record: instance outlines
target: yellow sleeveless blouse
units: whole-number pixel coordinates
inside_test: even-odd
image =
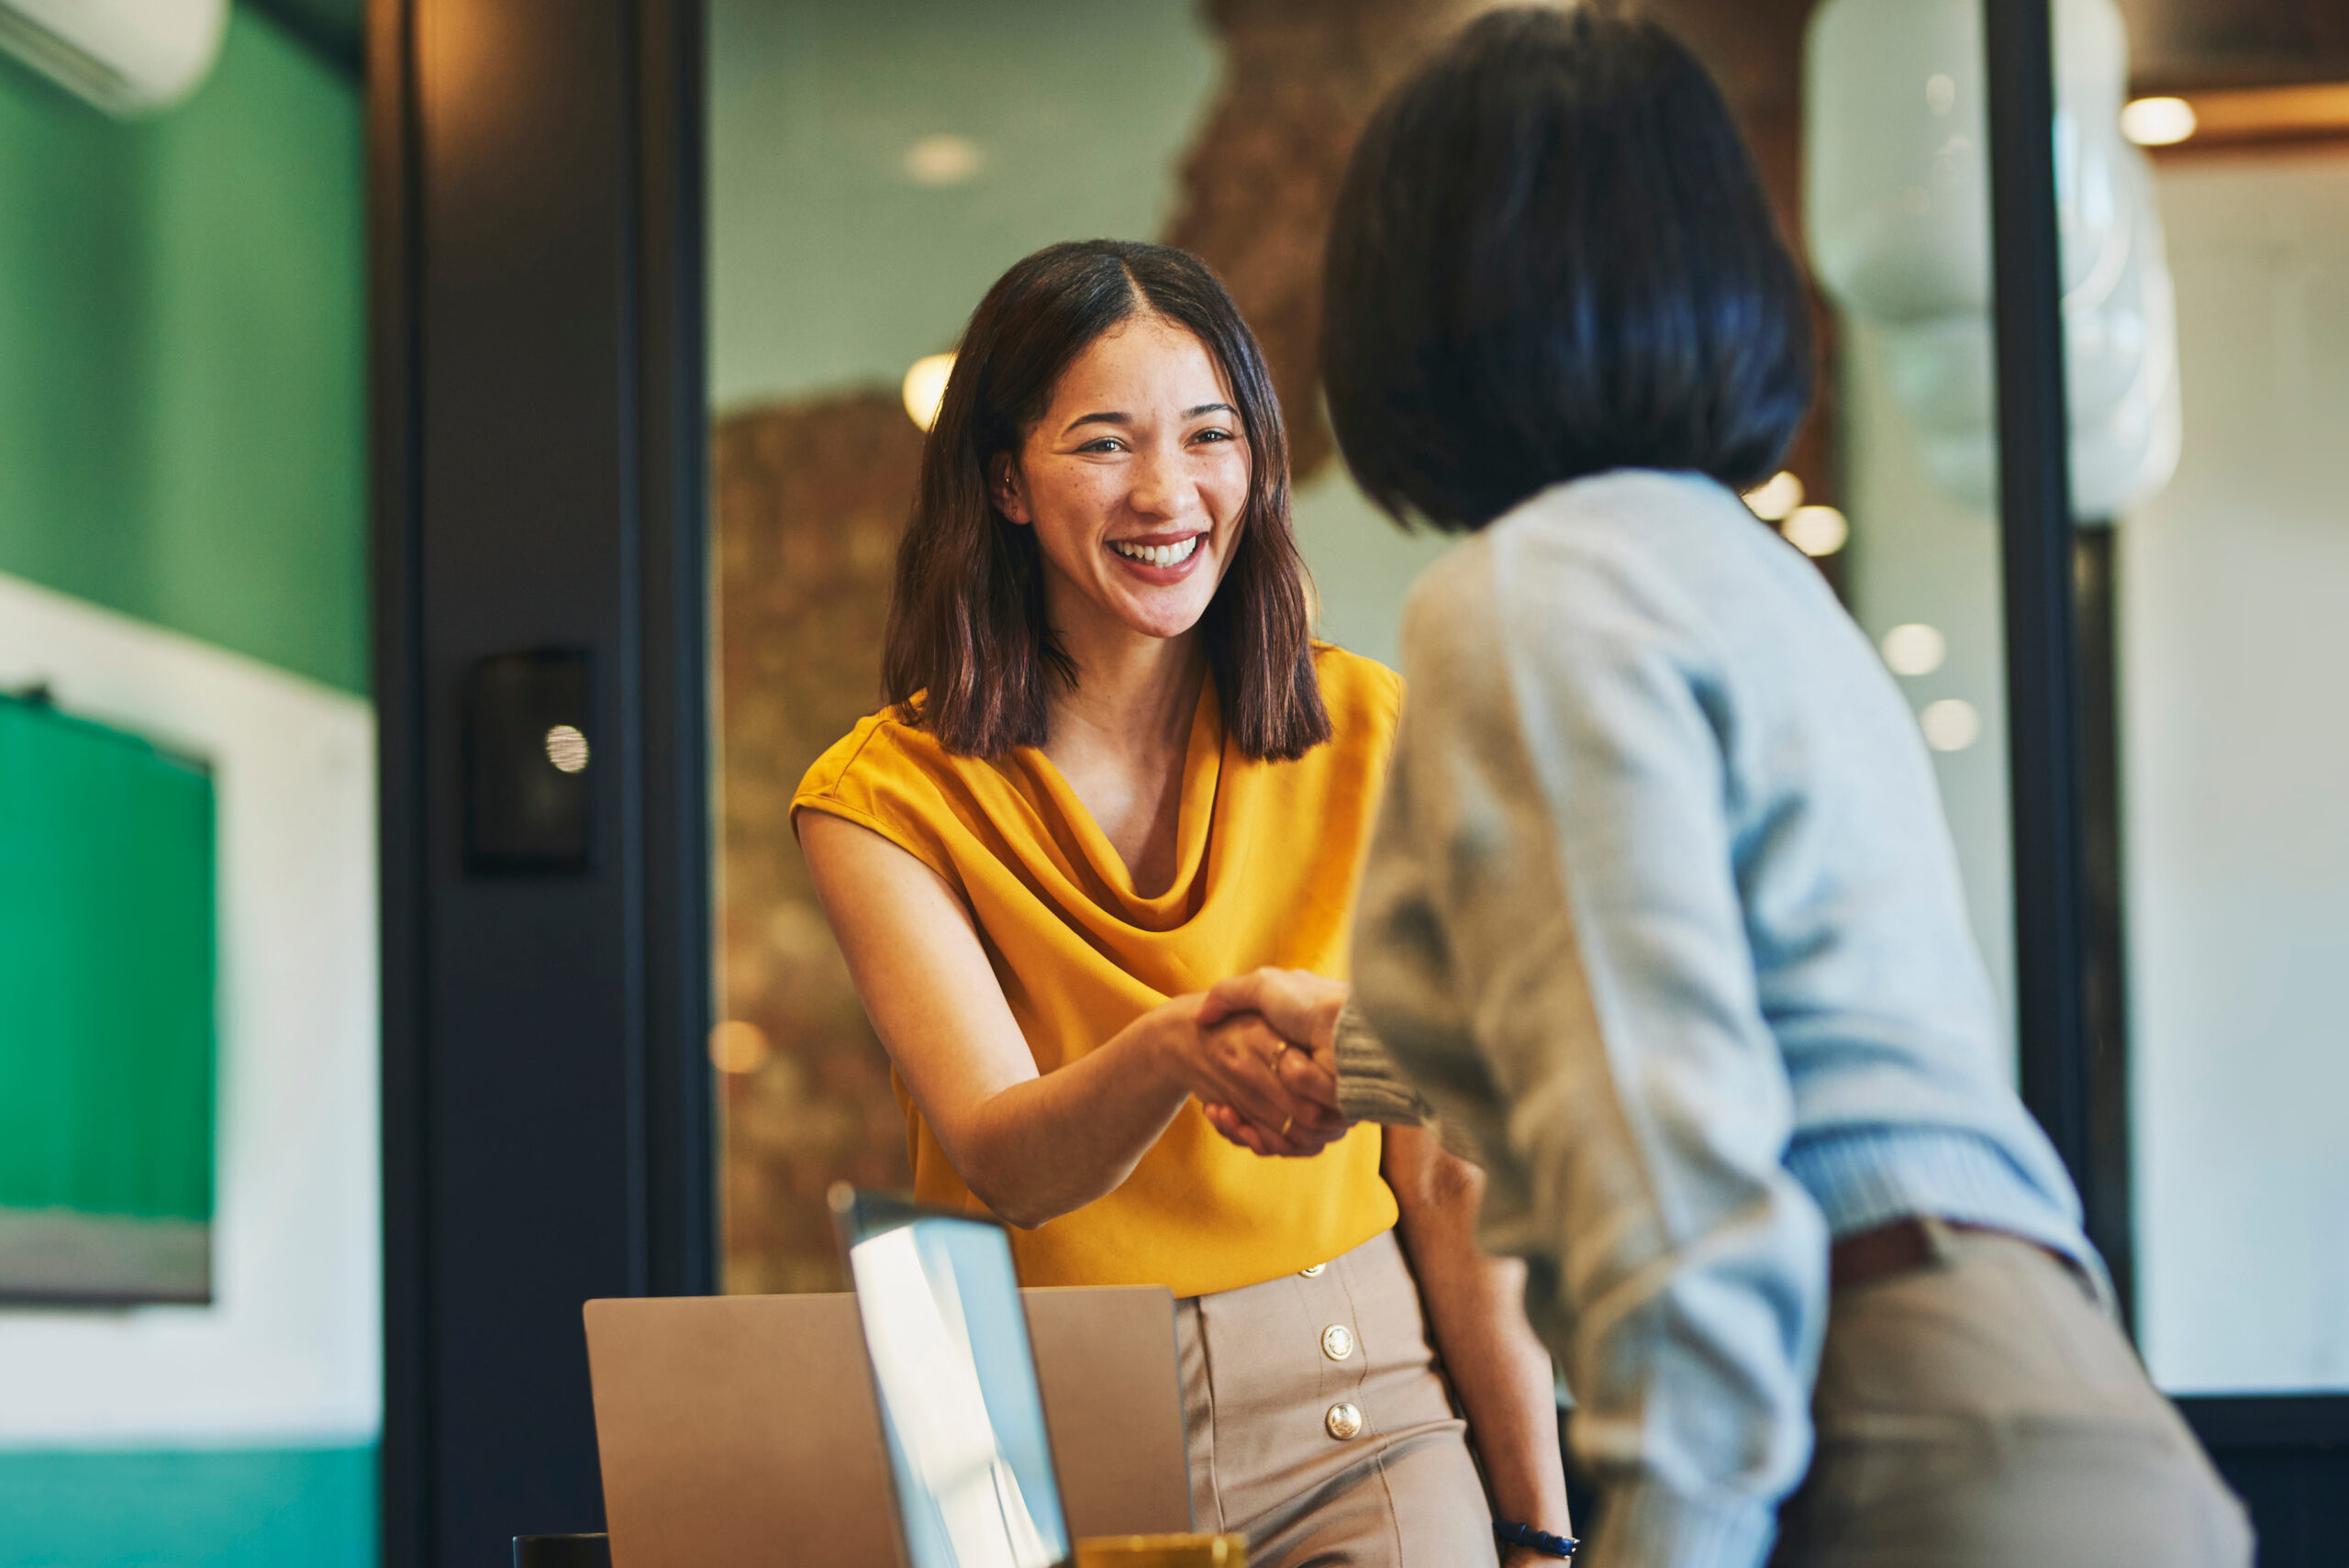
[[[829,813],[878,832],[935,870],[967,901],[1011,1009],[1042,1073],[1078,1059],[1161,1002],[1261,965],[1345,976],[1354,899],[1400,709],[1400,679],[1389,669],[1330,645],[1313,650],[1335,738],[1296,762],[1253,761],[1228,744],[1210,679],[1194,717],[1182,788],[1176,877],[1163,895],[1140,897],[1126,865],[1051,762],[1034,747],[990,759],[954,756],[886,711],[863,719],[806,773],[791,809]],[[1392,1227],[1398,1210],[1380,1172],[1379,1129],[1361,1125],[1311,1160],[1264,1159],[1227,1143],[1192,1100],[1117,1191],[1012,1239],[1021,1280],[1028,1285],[1166,1284],[1180,1297],[1246,1286],[1332,1259]],[[983,1212],[893,1073],[907,1129],[918,1198],[942,1207]]]

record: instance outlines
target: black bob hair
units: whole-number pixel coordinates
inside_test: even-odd
[[[1551,484],[1624,466],[1702,473],[1739,490],[1773,473],[1809,406],[1812,334],[1807,292],[1723,100],[1701,64],[1660,25],[1586,4],[1567,10],[1508,9],[1480,17],[1379,108],[1352,157],[1329,235],[1322,351],[1330,416],[1348,465],[1370,498],[1399,521],[1473,531]]]

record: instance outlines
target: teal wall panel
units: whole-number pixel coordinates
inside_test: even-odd
[[[0,1207],[202,1220],[212,1217],[216,950],[215,798],[209,773],[128,734],[0,695]]]
[[[174,1451],[0,1451],[0,1568],[372,1568],[377,1554],[376,1451],[369,1447]]]

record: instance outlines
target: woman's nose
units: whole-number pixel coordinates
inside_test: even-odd
[[[1185,491],[1180,462],[1174,454],[1145,450],[1132,470],[1133,478],[1127,503],[1135,513],[1149,517],[1173,517],[1181,511]]]

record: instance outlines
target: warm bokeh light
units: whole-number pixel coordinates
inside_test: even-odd
[[[901,164],[907,178],[918,185],[943,187],[963,183],[978,175],[986,161],[982,149],[970,139],[950,133],[924,137],[912,144],[905,153]]]
[[[753,1023],[739,1019],[721,1022],[711,1030],[709,1048],[712,1063],[722,1073],[737,1075],[751,1073],[765,1064],[774,1052],[766,1033]]]
[[[1744,495],[1749,508],[1759,517],[1774,523],[1782,521],[1802,504],[1805,492],[1800,479],[1790,472],[1781,471],[1761,485]]]
[[[575,727],[558,724],[548,730],[544,739],[545,751],[551,764],[564,773],[578,773],[587,767],[589,760],[589,745],[584,734]]]
[[[1923,623],[1908,623],[1891,628],[1881,639],[1880,648],[1886,663],[1894,673],[1905,676],[1920,676],[1938,671],[1946,660],[1946,639],[1938,628]]]
[[[927,432],[935,423],[955,358],[951,352],[927,356],[916,361],[905,375],[902,390],[904,404],[907,413],[918,428]]]
[[[1784,536],[1805,554],[1816,558],[1831,555],[1842,550],[1848,541],[1850,530],[1845,516],[1834,507],[1815,505],[1797,506],[1787,517],[1781,528]]]
[[[1981,733],[1981,718],[1974,705],[1961,699],[1942,699],[1928,705],[1920,714],[1920,723],[1928,745],[1937,751],[1951,752],[1965,750],[1976,742]]]
[[[2185,141],[2194,134],[2198,126],[2197,113],[2186,100],[2172,96],[2139,98],[2127,104],[2121,111],[2120,125],[2124,135],[2138,146],[2171,146]]]

